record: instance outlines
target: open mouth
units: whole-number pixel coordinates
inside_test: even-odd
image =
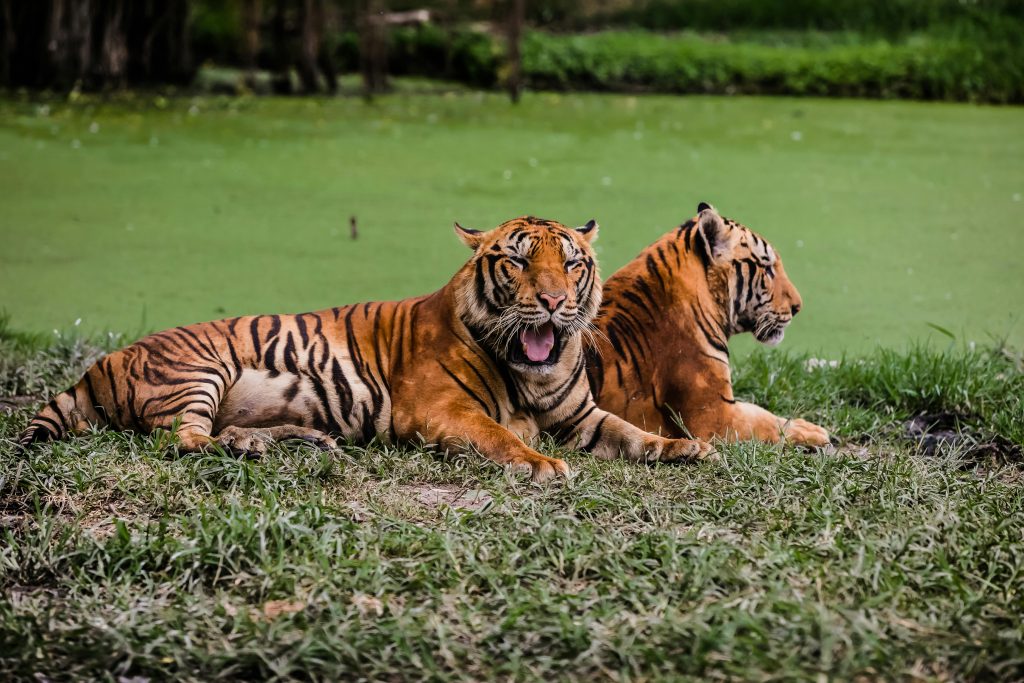
[[[509,360],[516,363],[537,366],[553,365],[558,360],[561,348],[561,341],[552,322],[547,322],[539,326],[522,328],[517,336],[518,344],[514,344],[509,355]]]

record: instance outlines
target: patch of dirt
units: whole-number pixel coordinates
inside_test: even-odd
[[[493,500],[492,496],[486,491],[481,489],[474,489],[452,485],[423,484],[399,487],[408,494],[409,498],[431,508],[440,508],[444,506],[459,510],[480,511],[488,507]]]
[[[254,620],[272,621],[283,615],[293,614],[301,611],[305,609],[307,603],[297,600],[273,600],[265,603],[259,612],[254,612],[253,616]]]

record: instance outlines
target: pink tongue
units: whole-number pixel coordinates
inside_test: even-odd
[[[530,361],[539,362],[546,360],[550,353],[554,345],[555,340],[554,338],[553,327],[551,323],[546,323],[538,328],[526,328],[521,331],[520,338],[525,352]]]

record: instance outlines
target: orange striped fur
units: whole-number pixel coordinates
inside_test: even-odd
[[[698,439],[755,439],[770,442],[787,441],[801,445],[824,446],[830,443],[828,431],[805,420],[783,418],[753,404],[734,400],[727,342],[731,335],[751,331],[760,342],[773,345],[781,341],[785,328],[802,306],[801,297],[786,274],[780,257],[770,244],[748,228],[724,218],[703,202],[696,217],[656,241],[605,282],[603,303],[596,324],[600,332],[588,350],[588,371],[597,404],[643,429],[671,436],[692,435]]]
[[[529,470],[536,481],[569,472],[565,462],[541,454],[526,444],[542,430],[604,458],[622,456],[636,460],[678,460],[702,457],[711,451],[707,443],[651,435],[596,407],[586,378],[581,334],[589,327],[601,300],[601,283],[590,242],[598,232],[595,222],[575,229],[550,221],[524,216],[486,233],[455,227],[474,254],[446,286],[430,295],[394,302],[364,303],[304,314],[248,316],[186,326],[153,334],[98,361],[74,387],[56,397],[33,419],[19,440],[24,445],[60,438],[98,424],[145,433],[174,425],[183,450],[200,450],[212,442],[237,451],[261,454],[270,440],[300,438],[329,449],[335,435],[365,443],[376,436],[388,441],[426,442],[442,449],[473,450],[501,464]]]

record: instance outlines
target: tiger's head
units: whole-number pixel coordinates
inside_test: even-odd
[[[721,295],[723,307],[727,307],[729,334],[751,332],[759,342],[772,346],[782,341],[786,327],[803,306],[800,294],[787,276],[781,259],[773,247],[763,238],[743,225],[722,217],[709,205],[703,202],[698,205],[697,230],[706,243],[695,247],[708,268],[709,285]]]
[[[508,221],[489,231],[470,230],[455,223],[456,234],[475,252],[462,272],[466,274],[457,288],[457,312],[478,340],[508,364],[522,371],[542,372],[556,364],[570,344],[579,349],[578,335],[590,326],[600,304],[601,284],[592,245],[599,227],[593,219],[581,227],[571,228],[559,223],[528,216]]]

